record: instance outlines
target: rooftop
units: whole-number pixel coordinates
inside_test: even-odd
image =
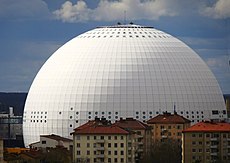
[[[53,134],[50,135],[41,135],[41,137],[44,137],[58,141],[64,141],[62,142],[66,141],[64,142],[69,142],[73,140],[63,137]]]
[[[75,129],[73,134],[125,134],[125,135],[130,133],[130,132],[123,129],[121,127],[112,125],[110,122],[105,119],[96,119],[92,121],[89,121],[86,123],[82,125]]]
[[[216,122],[206,121],[204,122],[200,122],[190,127],[183,131],[184,132],[230,132],[230,123],[224,122]]]
[[[191,121],[187,119],[182,116],[178,115],[176,112],[173,114],[166,112],[162,113],[164,114],[158,115],[147,121],[148,124],[179,124],[190,123]]]
[[[123,128],[134,130],[143,130],[150,129],[150,127],[146,124],[142,122],[132,118],[128,118],[124,119],[121,118],[120,120],[115,122],[114,125],[116,125]]]

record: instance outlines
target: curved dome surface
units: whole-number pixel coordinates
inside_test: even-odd
[[[132,117],[144,121],[149,119],[164,111],[173,112],[174,109],[181,115],[193,121],[194,123],[205,119],[222,118],[226,118],[224,99],[223,101],[222,93],[214,76],[207,66],[202,60],[192,49],[176,38],[166,33],[153,28],[135,25],[120,25],[116,26],[111,26],[99,27],[82,34],[72,39],[56,51],[47,61],[40,70],[33,82],[28,94],[24,110],[23,129],[24,140],[26,146],[31,143],[39,141],[39,135],[52,133],[71,138],[70,132],[81,124],[96,117],[105,117],[113,122],[121,117]]]

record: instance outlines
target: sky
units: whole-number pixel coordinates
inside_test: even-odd
[[[41,67],[50,56],[61,46],[65,43],[78,35],[98,26],[107,25],[115,25],[117,22],[126,23],[132,22],[136,24],[151,26],[170,34],[176,37],[184,42],[194,50],[206,63],[215,75],[224,94],[230,94],[230,0],[68,0],[0,0],[0,92],[28,92],[34,78]]]

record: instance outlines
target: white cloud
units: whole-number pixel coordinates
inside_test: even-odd
[[[206,6],[201,12],[203,15],[214,18],[218,19],[229,18],[230,16],[230,0],[217,0],[216,3],[215,3],[211,6]]]
[[[46,3],[44,1],[40,0],[19,0],[21,1],[13,0],[0,0],[0,18],[11,20],[17,20],[33,18],[43,18],[51,16],[51,14]]]
[[[96,8],[92,9],[88,7],[85,1],[81,0],[74,4],[68,0],[63,4],[61,8],[53,12],[56,17],[64,22],[75,22],[91,20],[98,21],[105,21],[122,20],[124,16],[124,11],[126,11],[126,16],[128,20],[146,19],[151,20],[155,20],[162,16],[173,16],[177,15],[177,7],[176,2],[179,0],[120,0],[118,1],[100,0]]]

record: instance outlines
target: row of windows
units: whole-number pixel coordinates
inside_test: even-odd
[[[117,139],[122,140],[124,139],[124,136],[91,136],[93,137],[87,136],[87,140],[90,140],[92,137],[94,140],[98,140],[98,139],[102,140],[107,139],[108,140],[112,140],[113,137],[113,140],[119,140]],[[77,140],[80,140],[81,138],[80,134],[79,136],[78,134],[76,137]]]
[[[184,114],[204,114],[204,113],[202,110],[201,112],[197,111],[196,112],[192,111],[190,112],[188,111],[184,112],[182,111],[179,113]],[[140,112],[136,111],[135,113],[136,115],[143,114],[143,115],[150,114],[151,115],[155,113],[151,111],[147,112],[144,112],[146,111]],[[100,113],[96,111],[94,112],[88,112],[88,115],[92,115],[94,113],[96,115],[97,115]],[[103,111],[102,110],[101,114],[104,115],[107,113]],[[112,111],[111,113],[109,110],[108,115],[112,115]],[[116,115],[117,115],[120,113],[118,112],[113,113]],[[160,112],[158,111],[156,111],[156,114],[160,114]],[[79,112],[76,112],[76,115],[79,115]],[[61,110],[59,113],[60,114],[62,114]],[[224,110],[223,113],[225,113]]]
[[[143,36],[135,35],[136,36],[130,35],[127,36],[125,35],[122,36],[124,38],[128,37],[131,38],[135,37],[138,38],[140,37],[145,38],[145,37],[152,38],[169,38],[169,36],[163,36],[165,35],[161,36],[155,36],[157,35],[152,36],[148,35],[149,36],[141,35]],[[83,36],[78,36],[78,38],[113,38],[114,37],[118,38],[121,36],[118,35],[114,36],[114,35],[107,36],[109,35],[104,35],[103,37],[99,35],[100,36],[94,36],[96,35],[91,36],[87,36],[81,35]]]
[[[124,143],[120,143],[120,145],[117,143],[113,143],[113,147],[117,148],[119,146],[120,147],[124,147]],[[95,147],[105,147],[104,146],[103,142],[102,144],[101,142],[100,146],[97,145],[99,144],[95,143],[94,142],[93,147],[97,148]],[[76,144],[77,148],[80,148],[82,146],[80,145],[82,144],[78,143]],[[112,143],[108,143],[107,147],[110,148],[112,147]],[[86,146],[88,148],[90,148],[90,143],[87,143]]]
[[[90,163],[90,158],[85,159],[79,158],[78,159],[77,157],[76,162],[80,162],[78,163],[83,162]],[[93,161],[96,162],[104,162],[107,160],[103,158],[94,158]],[[117,158],[114,158],[114,162],[116,163],[120,162],[123,163],[124,162],[124,158],[119,158],[121,159]],[[107,162],[111,163],[112,162],[112,158],[107,158],[108,161]],[[128,159],[128,162],[131,162],[131,159]]]
[[[208,137],[213,138],[218,138],[222,135],[223,138],[228,138],[226,137],[230,138],[230,134],[225,133],[221,134],[217,133],[206,133],[205,135],[201,133],[196,133],[198,134],[193,133],[192,136],[193,137],[201,137],[205,136],[206,138],[210,138]]]
[[[99,152],[97,151],[93,151],[94,156],[95,155],[102,154],[103,156],[104,152],[104,151]],[[81,155],[81,150],[78,150],[76,151],[77,155]],[[113,151],[113,155],[118,155],[118,151],[114,150],[116,151]],[[121,154],[119,155],[124,155],[124,151],[123,150],[119,152]],[[108,153],[108,155],[112,155],[112,151],[109,150]],[[91,154],[89,149],[88,151],[87,149],[87,155],[90,155]]]

